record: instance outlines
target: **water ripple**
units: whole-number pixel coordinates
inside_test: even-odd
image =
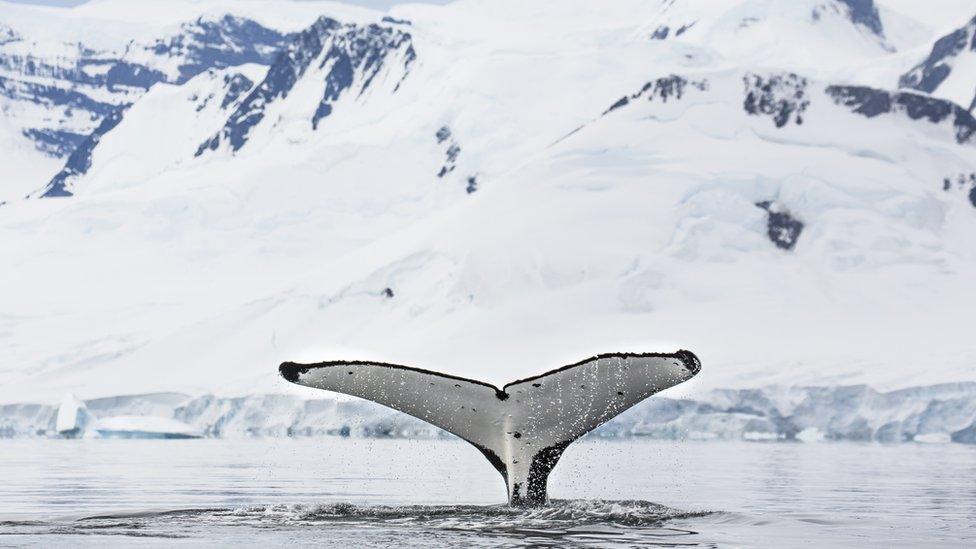
[[[349,503],[299,504],[280,504],[222,508],[200,508],[103,514],[62,521],[26,521],[8,524],[7,534],[75,536],[101,535],[168,538],[191,537],[193,532],[206,532],[218,528],[334,532],[365,529],[407,535],[412,532],[428,538],[433,534],[452,535],[478,534],[486,539],[497,537],[548,545],[572,542],[577,545],[631,543],[694,535],[694,531],[667,527],[669,521],[707,516],[711,512],[689,512],[646,501],[570,500],[555,500],[544,506],[519,508],[502,505],[479,506],[475,505],[358,505]]]

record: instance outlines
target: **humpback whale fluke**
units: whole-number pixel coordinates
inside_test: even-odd
[[[654,353],[637,354],[629,353],[602,354],[543,374],[509,383],[500,389],[483,382],[405,366],[365,361],[333,361],[310,364],[282,363],[279,369],[281,375],[292,383],[346,394],[370,400],[418,418],[456,435],[477,447],[505,479],[511,505],[532,505],[545,503],[547,478],[568,445],[588,432],[653,394],[688,380],[700,371],[700,361],[692,352],[682,350],[672,354]]]

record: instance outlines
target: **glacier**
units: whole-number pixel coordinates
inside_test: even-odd
[[[693,398],[652,397],[586,435],[596,439],[621,439],[639,437],[655,439],[809,442],[822,440],[897,443],[953,442],[976,445],[976,381],[879,392],[864,385],[824,387],[773,386],[754,389],[715,389]],[[79,433],[61,428],[64,407],[85,406],[91,416],[86,427],[91,436],[133,438],[233,438],[330,437],[424,439],[454,439],[452,435],[422,421],[371,402],[345,398],[308,398],[284,394],[263,394],[238,397],[196,396],[168,393],[94,399],[81,404],[68,398],[59,406],[32,404],[0,405],[0,438],[75,438]]]
[[[387,13],[326,2],[147,1],[136,11],[117,0],[97,0],[69,10],[0,4],[0,305],[0,425],[5,436],[54,436],[58,401],[76,393],[95,417],[148,416],[182,422],[203,436],[442,435],[361,403],[321,400],[277,380],[277,363],[345,358],[398,362],[501,383],[600,352],[693,349],[705,363],[703,375],[593,435],[972,442],[976,354],[967,321],[976,303],[971,281],[976,274],[976,137],[972,3],[947,0],[935,11],[901,0],[800,0],[549,1],[399,5]]]

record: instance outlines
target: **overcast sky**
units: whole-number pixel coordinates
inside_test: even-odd
[[[447,3],[451,0],[337,0],[346,3],[360,5],[377,9],[385,10],[394,5],[404,3],[433,3],[442,4]],[[11,2],[20,3],[35,4],[51,6],[75,6],[86,2],[88,0],[5,0]]]

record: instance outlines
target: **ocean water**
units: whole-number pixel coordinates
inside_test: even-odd
[[[530,509],[508,509],[501,478],[475,449],[460,441],[411,441],[326,439],[186,440],[0,440],[0,547],[117,546],[264,546],[288,544],[313,546],[480,547],[617,547],[656,546],[675,547],[976,546],[976,447],[954,445],[821,443],[817,444],[629,441],[582,441],[571,446],[550,478],[551,505]]]

